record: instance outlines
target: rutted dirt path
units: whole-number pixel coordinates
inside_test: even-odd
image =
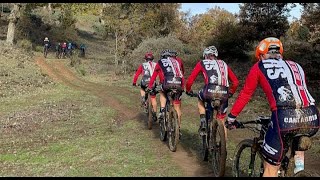
[[[119,119],[128,120],[134,119],[139,116],[139,112],[137,112],[137,107],[133,108],[120,103],[119,101],[112,97],[107,92],[114,91],[118,92],[121,94],[125,94],[132,93],[127,89],[114,86],[107,86],[99,84],[86,81],[76,76],[69,68],[64,65],[63,60],[53,60],[49,63],[42,57],[36,57],[36,63],[41,69],[43,71],[55,81],[60,82],[70,87],[80,90],[85,90],[102,99],[106,106],[110,106],[118,112]],[[192,153],[180,145],[179,144],[177,152],[172,153],[168,150],[168,153],[171,153],[173,161],[179,165],[183,171],[185,176],[192,176],[196,177],[203,176],[213,176],[207,165],[197,160],[196,156]],[[153,131],[157,131],[156,127]],[[159,139],[155,139],[161,143]],[[163,147],[166,149],[168,147]]]

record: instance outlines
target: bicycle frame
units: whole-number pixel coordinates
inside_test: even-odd
[[[259,130],[259,136],[253,138],[253,145],[251,148],[251,155],[249,167],[249,176],[252,176],[252,172],[254,172],[254,163],[256,154],[257,152],[262,161],[261,163],[260,170],[260,176],[262,176],[264,171],[263,162],[264,160],[261,154],[261,145],[268,128],[268,124],[260,119],[259,120],[251,121],[246,122],[241,124],[245,124],[258,124],[262,125],[260,130],[255,128],[250,128],[249,126],[249,129],[255,132],[257,131],[255,130]],[[285,136],[286,139],[287,137],[287,142],[284,147],[285,149],[285,154],[281,162],[279,172],[279,177],[290,177],[294,175],[293,169],[294,169],[294,158],[295,153],[293,141],[297,138],[301,138],[303,136],[307,136],[303,134],[299,134],[297,135],[293,135]],[[241,129],[242,128],[246,128],[242,125]]]

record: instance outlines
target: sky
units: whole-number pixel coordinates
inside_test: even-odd
[[[220,6],[220,8],[222,8],[232,13],[239,13],[240,7],[239,9],[239,4],[241,3],[180,3],[182,4],[181,9],[183,11],[188,11],[190,8],[191,12],[191,15],[200,14],[206,12],[206,11],[208,8],[212,8],[216,6]],[[293,17],[299,19],[301,15],[301,12],[302,6],[297,3],[295,4],[297,5],[296,7],[291,9],[290,13],[290,17],[287,19],[291,22]]]

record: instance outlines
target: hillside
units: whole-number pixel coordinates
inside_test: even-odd
[[[66,176],[125,177],[140,176],[147,177],[212,176],[209,164],[201,161],[200,157],[198,129],[199,121],[195,98],[191,98],[183,94],[182,98],[183,103],[182,138],[176,153],[170,152],[166,144],[160,141],[157,122],[152,130],[147,130],[145,122],[146,116],[138,106],[139,102],[139,89],[131,86],[133,71],[122,75],[114,64],[115,39],[104,36],[98,23],[98,18],[94,16],[79,16],[77,23],[77,42],[83,42],[88,46],[86,58],[74,57],[82,63],[70,67],[70,59],[56,59],[52,50],[46,59],[42,56],[41,49],[28,51],[17,46],[9,47],[1,40],[0,45],[0,147],[0,176]],[[269,108],[260,88],[239,117],[243,121],[252,119],[259,115],[269,115]],[[247,130],[240,129],[228,132],[228,155],[226,169],[226,176],[231,176],[231,169],[234,150],[238,142],[255,134]],[[306,159],[305,168],[320,174],[319,168],[320,148],[320,138],[319,133],[313,139],[314,143],[312,149],[306,152]],[[230,99],[230,107],[239,93],[251,63],[247,62],[239,63],[235,62],[229,64],[239,78],[241,83],[234,97]],[[201,86],[202,81],[200,77],[194,86],[195,90]],[[192,67],[188,64],[186,76],[190,74]],[[57,37],[49,37],[54,41]]]

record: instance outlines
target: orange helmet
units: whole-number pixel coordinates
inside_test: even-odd
[[[282,55],[283,51],[283,47],[281,41],[278,39],[274,37],[270,37],[266,38],[261,41],[260,42],[256,48],[255,52],[255,56],[256,60],[258,60],[260,59],[260,55],[262,55],[266,54],[269,50],[274,49],[274,50],[278,50],[281,55]]]

